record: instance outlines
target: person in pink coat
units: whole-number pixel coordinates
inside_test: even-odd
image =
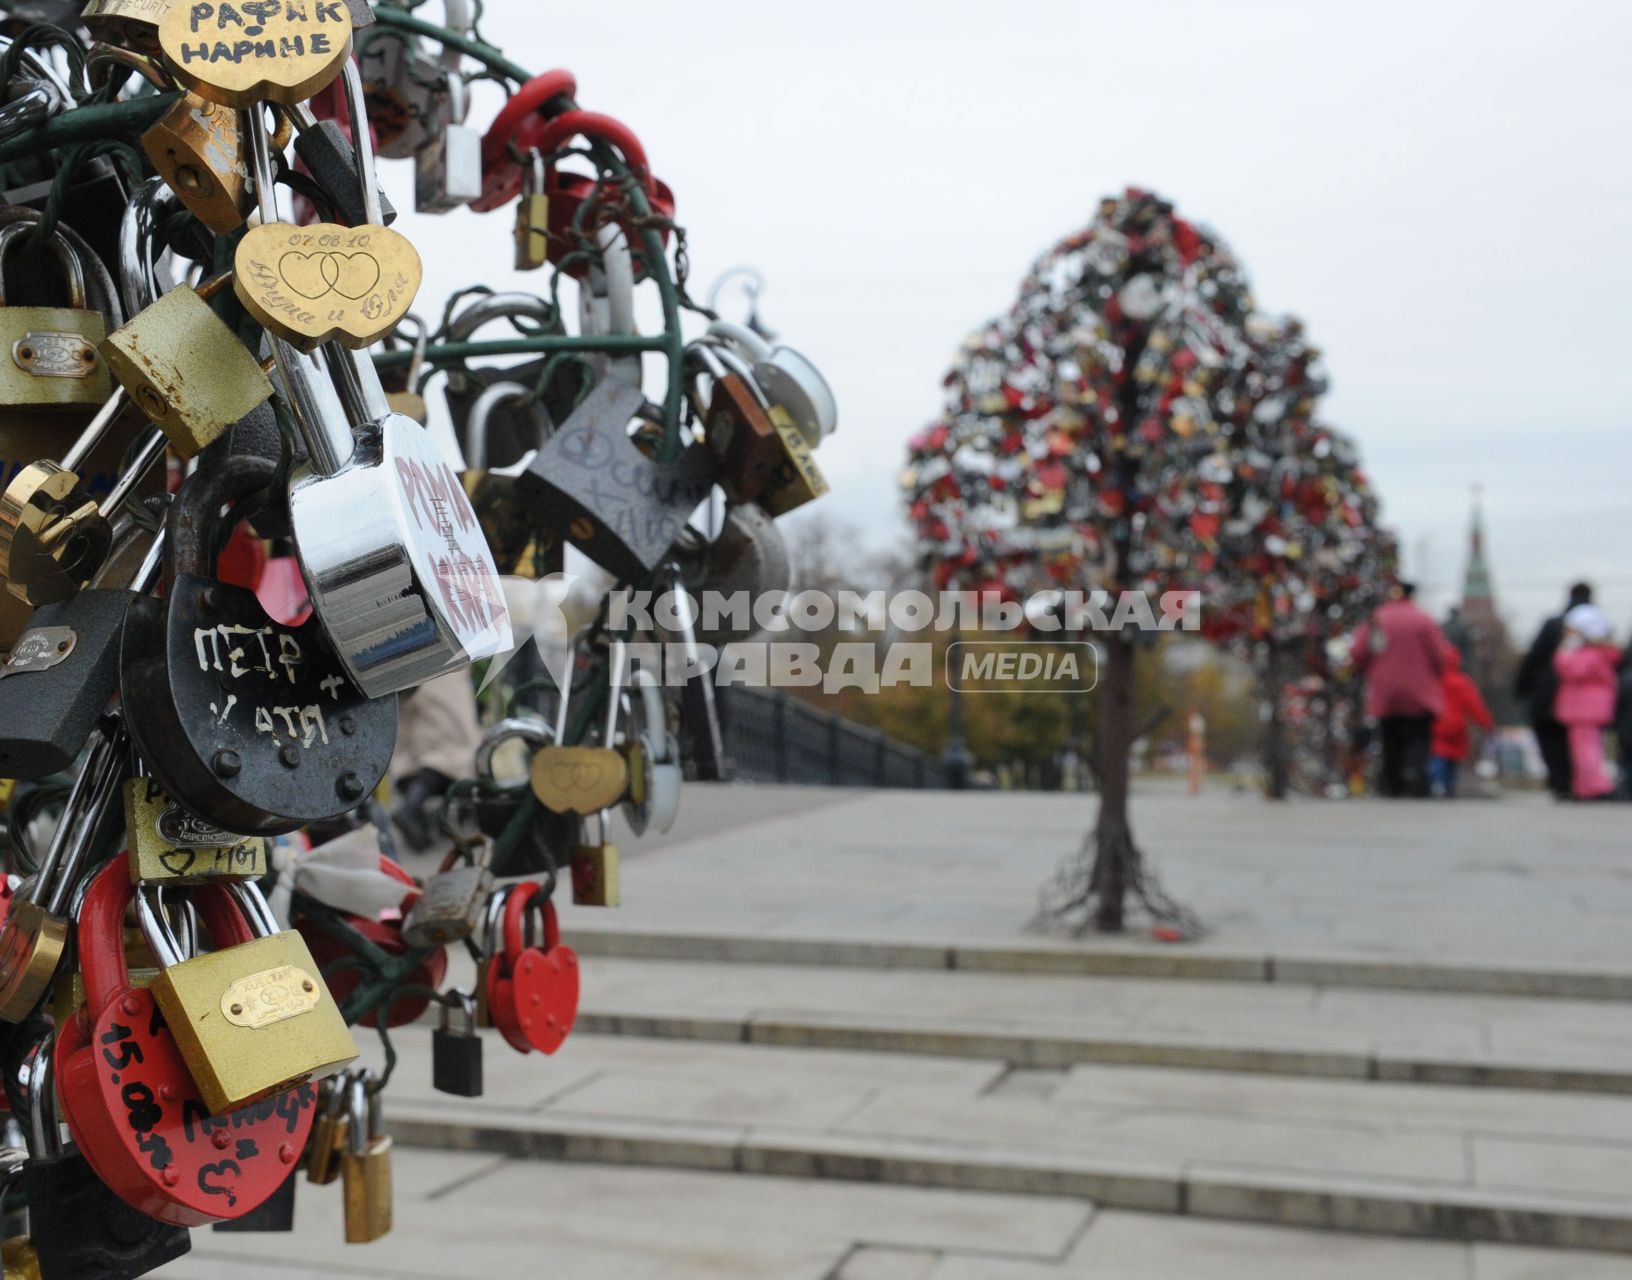
[[[1350,653],[1356,669],[1366,680],[1366,716],[1378,722],[1382,747],[1381,794],[1390,797],[1429,795],[1429,751],[1433,724],[1444,708],[1443,680],[1449,643],[1434,620],[1413,602],[1414,588],[1411,583],[1398,583],[1389,597],[1357,631]]]
[[[1571,608],[1564,616],[1564,639],[1553,661],[1560,682],[1554,705],[1554,717],[1567,728],[1575,800],[1595,800],[1613,797],[1614,785],[1605,766],[1604,731],[1614,721],[1618,689],[1619,651],[1610,643],[1612,628],[1606,615],[1596,605],[1584,604]]]

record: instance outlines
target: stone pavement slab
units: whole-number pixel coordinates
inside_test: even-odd
[[[1042,938],[1027,933],[1041,887],[1094,818],[1093,797],[994,793],[822,792],[778,817],[755,805],[738,826],[727,822],[741,788],[697,788],[686,803],[708,806],[715,825],[708,834],[629,853],[622,911],[566,910],[566,922],[593,952],[623,943],[626,952],[674,955],[674,939],[712,940],[719,959],[1015,969],[1028,967],[1252,980],[1262,979],[1625,998],[1632,992],[1632,851],[1618,807],[1560,806],[1533,794],[1459,804],[1367,801],[1266,803],[1257,796],[1212,789],[1194,798],[1163,782],[1143,782],[1135,790],[1134,827],[1154,869],[1176,897],[1197,909],[1214,929],[1209,937],[1181,949],[1130,938]]]

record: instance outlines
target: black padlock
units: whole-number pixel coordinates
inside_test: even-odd
[[[167,515],[164,601],[147,596],[134,602],[127,618],[121,661],[121,690],[135,744],[161,785],[185,808],[226,830],[244,834],[279,834],[341,815],[363,804],[383,776],[394,749],[397,727],[397,698],[367,699],[349,678],[316,618],[298,627],[283,627],[270,619],[252,592],[210,577],[220,508],[265,489],[275,469],[263,459],[236,456],[188,478]]]
[[[256,1209],[240,1218],[218,1221],[213,1224],[212,1231],[228,1233],[281,1233],[292,1232],[294,1228],[296,1195],[295,1184],[300,1172],[297,1167],[274,1194]]]
[[[355,150],[338,123],[331,119],[319,121],[309,119],[309,108],[296,108],[298,132],[294,144],[297,156],[330,204],[335,220],[346,226],[357,226],[370,221],[362,204]],[[382,189],[379,194],[381,221],[388,227],[397,219],[397,213]],[[298,116],[304,113],[311,122],[304,122]]]
[[[306,460],[304,445],[281,431],[272,399],[267,400],[231,426],[204,450],[199,459],[199,469],[207,469],[225,457],[244,456],[262,458],[279,467],[295,465]],[[290,520],[286,486],[274,484],[260,496],[261,505],[249,516],[251,526],[259,537],[267,539],[286,539],[293,536]]]
[[[473,997],[459,991],[451,991],[445,995],[440,1025],[433,1033],[433,1087],[437,1090],[455,1096],[475,1098],[483,1095],[483,1043],[476,1028],[476,1012]],[[463,1025],[457,1032],[450,1024],[450,1015],[457,1004]]]
[[[629,423],[646,403],[642,391],[610,377],[600,381],[516,480],[519,494],[540,508],[541,517],[597,563],[623,579],[638,579],[656,568],[685,527],[688,517],[709,495],[718,477],[718,461],[705,443],[694,443],[673,463],[660,463],[642,453],[627,435]]]
[[[30,619],[29,628],[18,640],[0,674],[0,777],[35,781],[65,770],[79,754],[96,723],[118,689],[120,642],[127,610],[135,596],[131,591],[85,590],[66,601],[39,607]]]

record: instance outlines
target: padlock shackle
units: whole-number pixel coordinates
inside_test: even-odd
[[[487,467],[487,444],[493,413],[502,405],[527,400],[533,396],[533,389],[519,382],[503,381],[492,384],[480,394],[470,409],[465,436],[465,469],[472,471],[485,471]]]
[[[594,142],[610,146],[619,151],[630,170],[639,180],[649,199],[657,197],[657,183],[651,171],[643,145],[633,131],[620,121],[604,113],[573,110],[547,120],[539,117],[525,120],[517,129],[513,138],[516,149],[522,154],[537,150],[547,155],[557,152],[575,136],[582,136]]]
[[[117,855],[103,866],[91,880],[80,908],[76,933],[78,956],[85,990],[86,1010],[93,1026],[104,1008],[130,985],[124,945],[124,919],[126,911],[137,895],[137,886],[131,879],[128,860]],[[143,927],[162,967],[165,960],[161,939]]]
[[[161,222],[181,208],[179,199],[163,178],[155,177],[143,183],[126,209],[120,225],[117,268],[120,294],[128,315],[134,317],[155,303],[173,284],[160,274],[158,242]]]
[[[341,76],[357,165],[359,188],[365,223],[376,226],[384,226],[379,190],[372,132],[361,74],[355,59],[348,57],[343,64]]]
[[[244,499],[271,486],[277,466],[266,458],[234,455],[195,472],[184,481],[166,515],[165,585],[167,590],[179,574],[208,578],[214,577],[215,533],[221,526],[219,511],[225,506],[240,504]]]
[[[627,647],[622,637],[611,637],[608,643],[607,653],[608,675],[607,710],[602,745],[608,749],[613,749],[618,719],[620,714],[627,654]]]
[[[123,776],[130,739],[122,721],[111,731],[100,724],[92,738],[89,760],[70,790],[62,815],[36,876],[31,898],[49,915],[61,917],[90,846]]]
[[[517,740],[524,742],[535,752],[552,741],[550,729],[540,720],[526,717],[510,717],[494,724],[484,732],[475,753],[475,773],[480,778],[493,779],[492,762],[498,748],[508,741]]]
[[[544,891],[544,886],[533,881],[514,886],[506,900],[503,927],[504,955],[512,963],[526,949],[522,929],[526,911],[537,903],[544,925],[544,943],[542,950],[549,952],[560,945],[559,921],[551,898]]]
[[[673,763],[667,759],[667,748],[670,738],[666,706],[658,680],[648,669],[642,668],[632,671],[632,679],[639,692],[643,705],[645,734],[654,746],[661,742],[664,747],[662,759],[653,754],[652,763]]]
[[[577,92],[577,80],[570,71],[557,69],[542,73],[519,87],[497,114],[483,139],[482,154],[484,170],[491,169],[508,159],[512,137],[526,118],[544,109],[553,98],[573,99]]]
[[[29,1111],[29,1127],[28,1140],[31,1153],[39,1159],[60,1155],[62,1148],[60,1130],[53,1097],[53,1048],[56,1034],[53,1030],[40,1040],[30,1063],[27,1080]]]
[[[84,311],[87,307],[86,283],[83,264],[74,248],[60,232],[54,230],[47,238],[47,245],[62,264],[68,286],[69,304],[72,309]],[[39,229],[40,223],[31,219],[24,219],[9,223],[0,228],[0,308],[8,305],[5,297],[3,264],[11,249],[23,238],[31,235]]]

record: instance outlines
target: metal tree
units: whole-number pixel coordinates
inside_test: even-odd
[[[1284,573],[1286,557],[1266,556],[1261,509],[1268,511],[1275,468],[1288,446],[1287,433],[1254,418],[1270,387],[1250,330],[1253,302],[1242,267],[1219,238],[1176,215],[1172,205],[1149,192],[1131,189],[1102,201],[1092,223],[1041,257],[1024,279],[1016,306],[969,339],[948,377],[943,419],[912,441],[906,483],[920,550],[941,583],[1014,597],[1045,587],[1151,593],[1195,589],[1209,599],[1238,600],[1248,582],[1257,591]],[[1132,699],[1138,636],[1126,629],[1105,632],[1098,745],[1101,801],[1096,825],[1045,891],[1040,919],[1115,932],[1125,927],[1125,903],[1131,891],[1156,919],[1189,931],[1194,919],[1154,887],[1133,836],[1129,815],[1129,755],[1137,730]]]

